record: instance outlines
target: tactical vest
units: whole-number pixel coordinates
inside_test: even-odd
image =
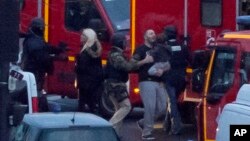
[[[168,42],[168,46],[170,47],[168,47],[171,53],[171,57],[170,62],[172,70],[173,69],[182,69],[186,68],[187,64],[187,52],[185,52],[184,48],[175,41],[171,42]]]
[[[114,67],[113,61],[111,59],[110,55],[115,52],[112,52],[109,55],[109,56],[105,70],[106,79],[112,79],[117,80],[123,82],[127,82],[128,80],[128,73],[127,71],[119,70],[115,68]]]

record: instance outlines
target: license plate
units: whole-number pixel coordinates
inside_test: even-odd
[[[11,76],[19,80],[22,80],[23,79],[23,75],[20,73],[14,70],[11,70],[10,75]]]

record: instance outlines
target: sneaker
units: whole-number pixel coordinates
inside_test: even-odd
[[[169,133],[171,129],[171,121],[167,119],[165,119],[163,123],[163,130],[167,133]]]
[[[140,130],[142,131],[143,129],[143,123],[142,125],[140,121],[137,121],[137,125]]]
[[[168,135],[181,135],[181,131],[169,131]]]
[[[183,127],[183,125],[181,123],[179,127],[178,125],[178,128],[172,128],[172,130],[168,133],[171,135],[180,135],[182,131]]]
[[[142,137],[142,140],[155,140],[155,137],[151,134],[147,135],[143,135]]]

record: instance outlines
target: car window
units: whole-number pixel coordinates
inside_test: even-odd
[[[93,28],[90,24],[92,19],[98,19],[102,22],[100,23],[104,23],[101,19],[100,15],[95,6],[93,2],[89,0],[66,0],[65,3],[65,24],[68,30],[79,31],[83,29],[84,28],[90,27]]]
[[[11,130],[11,136],[10,140],[13,141],[37,141],[40,130],[39,128],[30,126],[30,125],[23,123],[16,127],[13,127]]]
[[[210,89],[210,93],[224,93],[231,88],[232,83],[233,85],[234,78],[235,60],[236,54],[235,50],[228,50],[221,48],[216,51],[213,68],[211,76]]]
[[[250,74],[250,52],[243,52],[242,57],[241,55],[240,70],[240,75],[241,81],[240,86],[244,84],[249,82],[250,78],[249,80]]]
[[[40,137],[38,141],[118,141],[118,140],[113,128],[111,127],[88,127],[73,127],[75,128],[53,129],[47,129],[43,130]]]

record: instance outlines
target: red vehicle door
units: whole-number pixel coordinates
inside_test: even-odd
[[[201,106],[199,107],[201,112],[199,119],[201,124],[201,128],[199,131],[202,137],[203,136],[205,141],[210,140],[214,140],[216,132],[217,125],[216,120],[217,116],[220,114],[222,109],[226,103],[230,102],[234,99],[239,88],[239,74],[234,72],[237,72],[239,61],[240,51],[236,49],[240,47],[239,43],[228,46],[229,45],[220,45],[216,46],[216,48],[213,52],[211,58],[208,68],[205,83],[204,93]]]

